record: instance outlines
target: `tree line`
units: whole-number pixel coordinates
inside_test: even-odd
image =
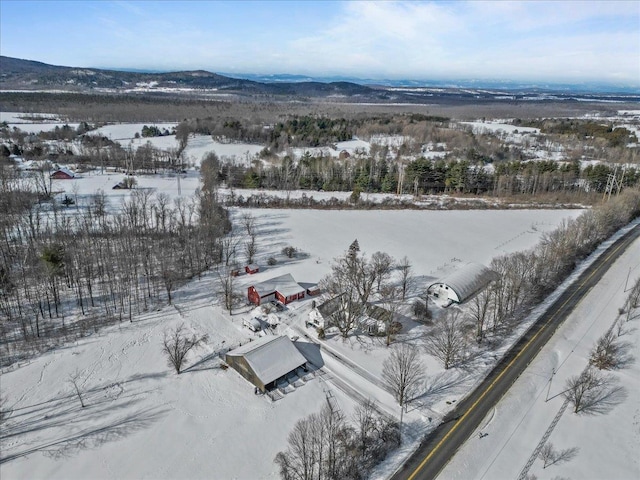
[[[352,191],[375,193],[432,194],[449,193],[498,196],[535,195],[555,192],[572,193],[589,191],[601,193],[605,191],[610,175],[614,175],[615,167],[605,164],[588,165],[582,170],[578,161],[564,164],[553,161],[512,161],[489,164],[462,159],[434,160],[423,157],[402,162],[363,155],[353,157],[346,162],[327,156],[313,156],[307,152],[297,163],[287,156],[276,165],[266,165],[259,161],[248,167],[231,162],[223,162],[219,171],[220,179],[232,188],[267,189],[279,190]],[[616,176],[622,180],[623,187],[630,187],[640,183],[640,168],[629,167],[625,169],[624,179],[619,171]]]
[[[280,470],[280,475],[283,480],[361,480],[367,478],[373,467],[380,463],[388,453],[400,445],[400,434],[399,425],[394,421],[378,413],[375,403],[365,399],[356,407],[350,423],[340,411],[330,404],[323,407],[320,411],[298,421],[288,436],[287,449],[277,454],[274,460]]]
[[[557,229],[542,235],[541,241],[533,249],[497,257],[492,260],[490,267],[496,274],[493,282],[471,300],[468,311],[464,314],[452,307],[426,335],[424,345],[427,352],[439,360],[445,369],[459,366],[464,363],[473,344],[490,346],[499,343],[500,339],[510,336],[525,317],[574,270],[579,261],[585,258],[603,241],[634,218],[640,216],[640,189],[629,189],[607,203],[585,212],[575,219],[563,221]],[[600,353],[608,351],[606,340],[602,340]],[[598,360],[604,363],[607,357],[603,353]]]
[[[120,206],[110,205],[104,192],[99,191],[82,204],[77,200],[74,207],[62,207],[54,198],[46,203],[30,203],[13,204],[7,201],[25,186],[14,181],[4,182],[0,191],[1,203],[14,207],[2,215],[0,261],[0,342],[4,347],[2,353],[3,363],[8,363],[26,347],[38,348],[51,342],[60,341],[116,321],[132,320],[133,316],[149,310],[159,304],[170,303],[176,286],[210,268],[221,261],[221,240],[230,227],[226,211],[218,204],[215,192],[203,188],[191,199],[178,197],[172,202],[164,192],[154,194],[146,190],[135,190]]]

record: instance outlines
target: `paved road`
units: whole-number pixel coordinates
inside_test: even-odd
[[[442,424],[426,438],[414,454],[392,478],[394,480],[416,480],[435,479],[461,445],[467,440],[550,338],[565,319],[594,285],[596,285],[610,266],[640,234],[640,225],[638,225],[616,242],[593,263],[548,309],[541,317],[509,351],[490,373],[487,378],[444,419]]]

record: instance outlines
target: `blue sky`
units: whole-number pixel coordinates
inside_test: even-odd
[[[558,1],[545,2],[421,1],[400,2],[386,1],[178,1],[58,1],[0,0],[0,54],[68,66],[129,68],[163,70],[203,69],[217,72],[266,74],[341,75],[371,78],[410,79],[484,79],[556,82],[595,82],[640,87],[640,2]]]

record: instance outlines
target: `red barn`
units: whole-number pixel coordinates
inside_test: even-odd
[[[64,180],[71,179],[75,178],[75,173],[65,168],[60,168],[52,173],[51,176],[52,179],[62,179]]]
[[[285,274],[248,287],[248,300],[255,305],[259,305],[264,302],[276,300],[283,304],[287,304],[291,302],[305,297],[305,288],[301,287],[293,278],[290,274]]]
[[[259,272],[259,266],[256,264],[250,264],[246,266],[245,267],[245,272],[248,274],[254,274]]]

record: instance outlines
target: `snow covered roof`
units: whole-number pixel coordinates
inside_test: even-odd
[[[272,278],[256,284],[252,285],[261,296],[277,291],[285,297],[296,294],[305,290],[305,289],[298,284],[294,279],[291,274],[286,274]]]
[[[72,178],[76,177],[75,176],[75,173],[65,167],[63,167],[56,169],[52,174],[52,175],[58,172],[64,173],[66,175]]]
[[[485,287],[495,279],[495,272],[480,264],[476,263],[470,263],[442,279],[430,285],[427,290],[431,289],[432,286],[442,284],[447,286],[454,291],[458,298],[458,302],[463,302],[477,292]]]
[[[243,356],[258,377],[265,385],[276,380],[306,363],[305,357],[300,353],[287,336],[266,336],[228,352],[226,356]]]
[[[328,300],[317,306],[317,311],[321,314],[323,318],[329,318],[339,310],[341,306],[341,299],[343,294],[342,294]]]

